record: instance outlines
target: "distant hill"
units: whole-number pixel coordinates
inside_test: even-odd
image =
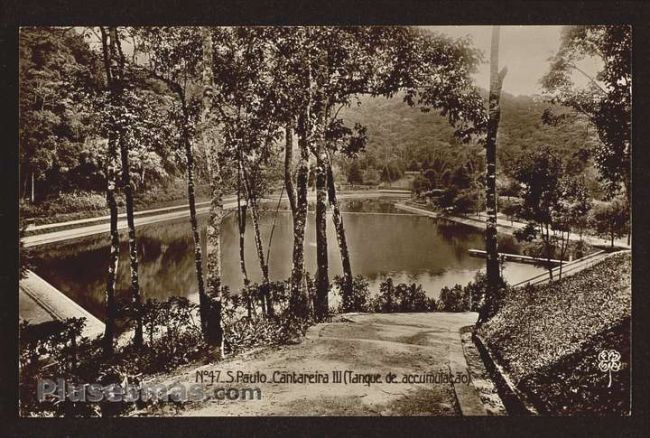
[[[396,162],[406,170],[418,170],[424,160],[444,156],[446,152],[465,147],[454,138],[452,128],[444,117],[434,112],[423,113],[420,109],[410,107],[398,96],[389,99],[367,97],[360,97],[360,104],[342,110],[341,115],[347,124],[360,123],[367,127],[368,143],[366,149],[358,158],[362,169],[374,168],[381,172],[382,167],[391,161]],[[504,94],[501,101],[502,112],[498,138],[498,147],[499,171],[508,174],[519,154],[529,148],[546,144],[560,151],[565,157],[582,147],[591,148],[596,140],[594,130],[583,123],[573,123],[560,126],[549,126],[542,123],[541,115],[549,105],[540,98],[525,96],[515,96]]]

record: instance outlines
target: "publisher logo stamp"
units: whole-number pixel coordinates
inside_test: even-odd
[[[600,371],[608,373],[608,383],[607,387],[610,388],[612,384],[612,372],[618,372],[622,366],[620,361],[621,355],[617,350],[611,349],[605,349],[600,352],[598,356],[598,366]]]

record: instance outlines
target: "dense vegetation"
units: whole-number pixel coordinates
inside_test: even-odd
[[[497,313],[478,330],[519,387],[533,394],[543,412],[558,415],[569,415],[578,413],[629,414],[629,400],[631,289],[631,254],[626,252],[614,255],[590,268],[556,282],[512,290],[504,297]],[[620,352],[622,368],[612,374],[612,385],[608,385],[609,374],[598,369],[598,354],[604,349]]]
[[[364,97],[359,98],[359,103],[341,111],[342,118],[350,125],[357,123],[367,127],[367,144],[356,160],[340,159],[340,163],[350,184],[374,184],[397,180],[409,171],[417,174],[412,186],[415,193],[424,197],[435,197],[442,208],[460,212],[468,212],[483,208],[485,161],[482,145],[461,145],[445,118],[435,112],[423,112],[406,104],[399,96],[388,98]],[[501,99],[502,115],[498,134],[497,169],[500,195],[514,195],[516,191],[515,175],[518,159],[540,145],[548,145],[562,160],[582,163],[584,182],[594,197],[603,197],[592,155],[598,142],[595,130],[581,120],[552,125],[543,123],[543,114],[550,108],[557,108],[540,97],[503,95]]]
[[[20,141],[21,197],[39,202],[62,193],[103,192],[106,186],[106,132],[101,119],[104,103],[101,94],[104,80],[102,70],[101,59],[89,43],[90,38],[70,29],[26,28],[21,30],[20,47]],[[138,190],[168,182],[172,177],[182,176],[184,163],[178,151],[178,133],[173,123],[167,123],[166,117],[175,117],[177,110],[168,91],[157,82],[144,78],[134,78],[139,82],[136,90],[141,108],[143,136],[130,153],[134,187]]]
[[[370,169],[380,176],[390,161],[403,170],[420,171],[426,163],[431,163],[437,158],[449,158],[451,166],[461,163],[465,156],[461,155],[454,161],[455,156],[463,152],[453,130],[444,117],[434,112],[423,112],[406,104],[399,95],[391,98],[376,98],[363,96],[359,99],[359,103],[341,111],[342,118],[349,124],[360,123],[366,127],[368,140],[365,150],[356,161],[364,171]],[[590,132],[588,126],[577,121],[573,124],[549,125],[543,123],[542,116],[544,112],[550,105],[540,97],[522,96],[514,96],[504,93],[502,97],[502,116],[500,124],[498,156],[501,170],[507,175],[512,168],[516,159],[521,153],[538,144],[551,144],[565,156],[570,156],[579,149],[592,147],[596,139],[595,132]]]

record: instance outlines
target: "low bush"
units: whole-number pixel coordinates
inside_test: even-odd
[[[392,279],[388,278],[380,284],[379,294],[371,299],[370,304],[370,308],[375,312],[385,313],[400,312],[424,312],[436,310],[436,303],[434,299],[427,297],[421,286],[414,284],[409,285],[401,283],[395,286]]]
[[[70,193],[62,193],[55,197],[50,198],[37,204],[22,203],[20,207],[22,216],[26,218],[43,216],[64,214],[74,212],[95,212],[107,210],[106,197],[105,193],[93,192],[74,192]],[[119,204],[123,204],[123,200],[119,199]]]
[[[338,310],[339,313],[348,312],[371,312],[369,283],[363,276],[358,275],[353,278],[352,285],[352,294],[348,302],[344,302],[343,295],[344,284],[343,283],[343,277],[337,275],[334,279],[335,292],[341,297],[341,301]]]

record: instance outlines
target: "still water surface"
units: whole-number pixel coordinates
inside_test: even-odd
[[[382,280],[392,276],[394,282],[420,283],[429,296],[437,297],[442,287],[470,281],[479,270],[484,269],[485,260],[468,256],[468,249],[485,249],[481,231],[464,225],[401,212],[385,200],[347,201],[343,204],[345,226],[353,272],[365,276],[370,282],[371,290],[377,291]],[[137,233],[140,262],[139,270],[141,290],[144,298],[166,299],[171,296],[185,296],[197,301],[196,275],[194,267],[193,246],[189,218],[138,227]],[[103,318],[107,264],[109,249],[107,236],[98,236],[41,248],[35,258],[36,272],[99,318]],[[270,256],[269,271],[272,280],[286,279],[290,276],[293,237],[291,213],[282,210],[276,215],[274,209],[261,216],[261,231],[265,248],[275,220]],[[235,291],[242,286],[239,258],[239,242],[235,212],[229,212],[224,220],[224,231],[222,239],[223,275],[225,284]],[[260,282],[261,274],[255,249],[252,225],[249,221],[246,234],[245,254],[249,276],[253,282]],[[316,265],[314,215],[310,212],[306,231],[305,252],[306,269],[313,275]],[[543,271],[533,266],[506,262],[503,273],[510,283],[521,281]],[[340,257],[332,223],[328,217],[328,248],[331,278],[341,274]],[[128,248],[125,241],[121,248],[118,275],[118,293],[127,297],[129,284]],[[508,238],[500,243],[502,251],[516,253],[518,249],[515,242]],[[199,217],[203,251],[206,244],[206,215]]]

